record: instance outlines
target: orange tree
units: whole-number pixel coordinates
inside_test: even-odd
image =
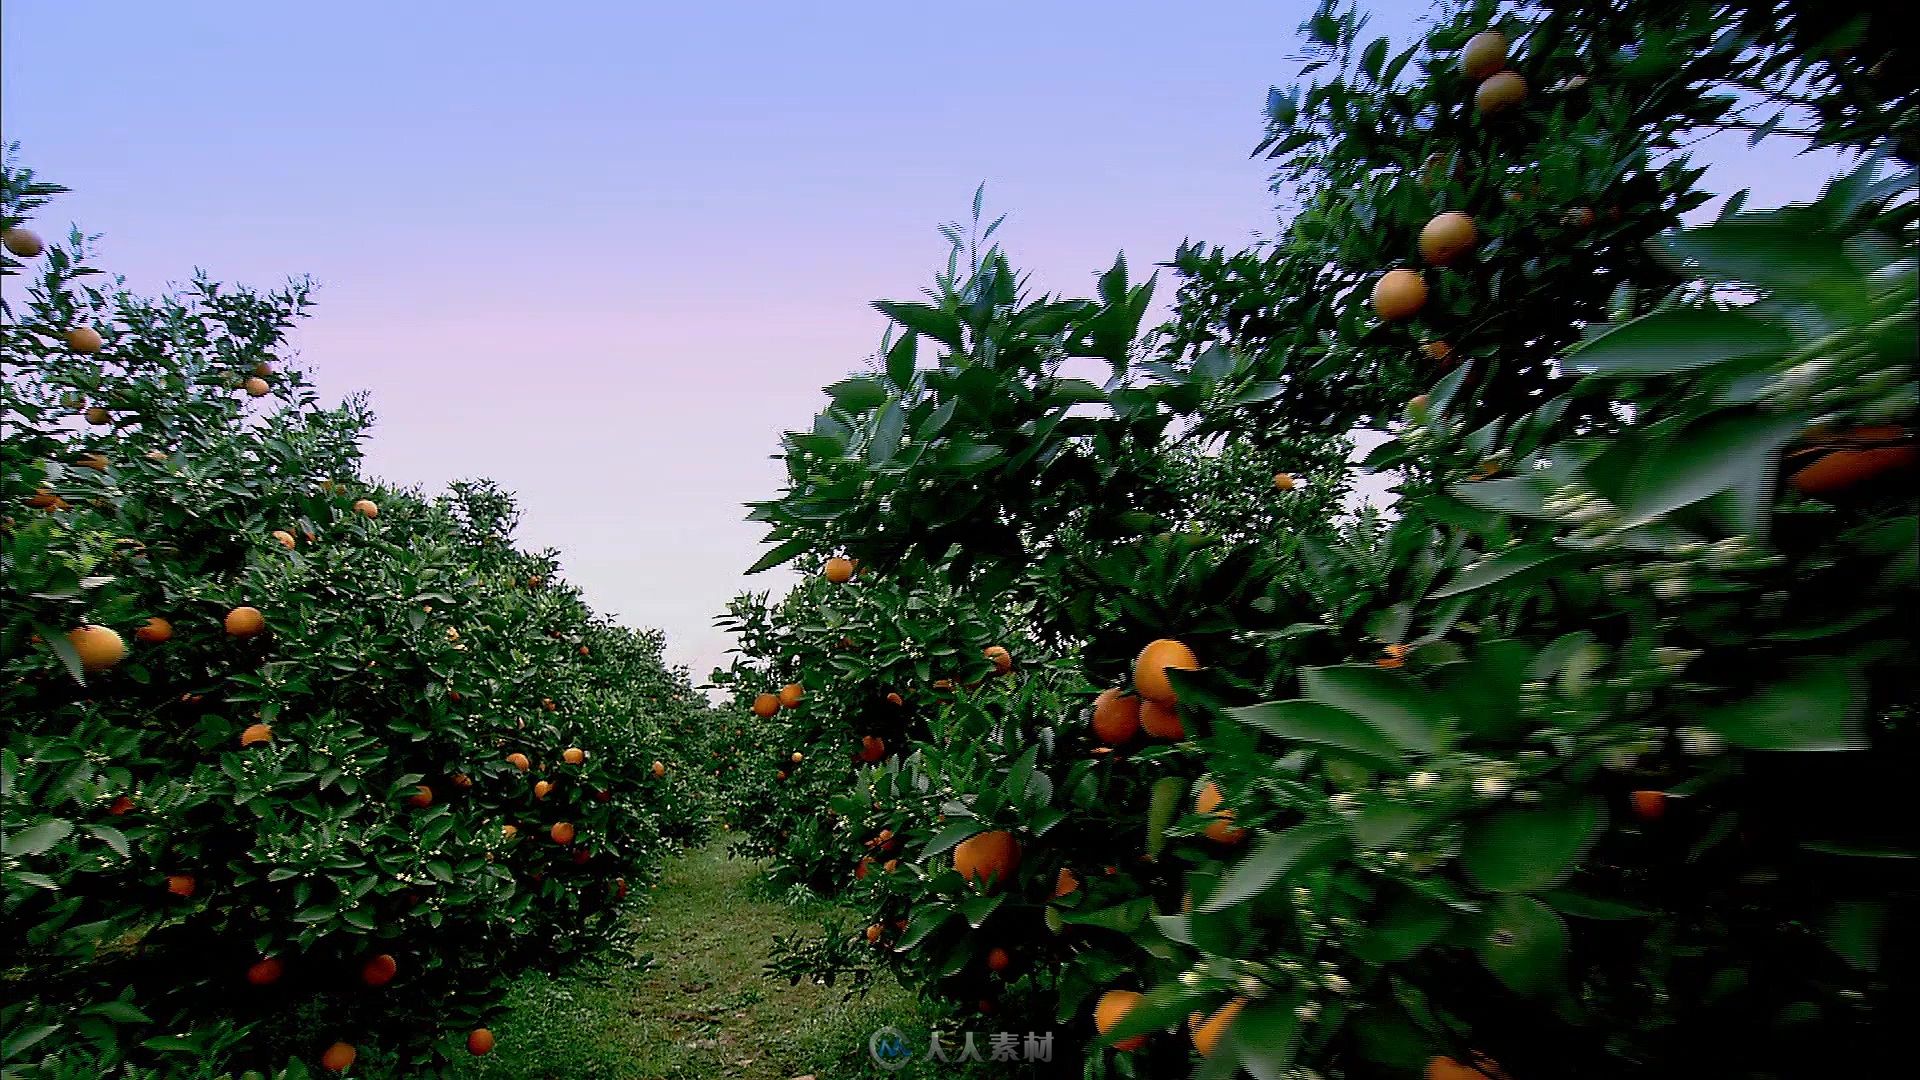
[[[358,444],[370,419],[361,401],[322,409],[301,369],[283,360],[284,333],[309,305],[304,282],[269,294],[197,280],[182,294],[151,301],[99,286],[84,236],[49,244],[30,231],[32,212],[59,191],[9,163],[4,176],[7,281],[0,498],[4,500],[4,800],[6,827],[0,909],[9,954],[0,1024],[10,1076],[218,1074],[230,1068],[420,1076],[491,1041],[475,1035],[517,971],[562,966],[618,931],[620,900],[652,875],[671,838],[696,833],[700,788],[687,764],[705,740],[705,706],[660,657],[660,639],[596,620],[547,554],[513,546],[514,502],[489,483],[461,483],[435,499],[360,478]],[[671,767],[664,781],[646,770],[658,758]]]
[[[1409,51],[1363,40],[1358,14],[1329,6],[1310,20],[1325,80],[1274,95],[1272,141],[1298,205],[1282,242],[1238,257],[1187,248],[1176,318],[1142,341],[1147,292],[1116,266],[1090,301],[1027,298],[998,252],[957,259],[924,301],[878,305],[901,329],[872,372],[828,388],[833,404],[789,444],[787,489],[753,511],[771,526],[771,561],[844,554],[906,596],[959,593],[988,609],[1019,597],[1040,678],[994,683],[939,710],[834,801],[843,860],[882,838],[903,846],[895,872],[861,879],[876,918],[864,934],[908,974],[962,1005],[1049,1009],[1091,1042],[1088,1070],[1161,1073],[1202,1055],[1202,1074],[1439,1076],[1776,1075],[1863,1068],[1890,1044],[1891,1012],[1911,989],[1915,836],[1895,793],[1914,764],[1913,681],[1916,263],[1911,169],[1872,156],[1808,205],[1750,213],[1736,195],[1713,223],[1676,228],[1709,199],[1678,147],[1702,132],[1749,125],[1744,95],[1813,101],[1820,138],[1860,147],[1901,136],[1896,122],[1853,135],[1834,96],[1871,84],[1833,74],[1826,49],[1787,20],[1758,37],[1738,6],[1544,6],[1449,5]],[[1252,487],[1228,469],[1175,489],[1152,482],[1169,447],[1328,447],[1363,425],[1391,432],[1365,463],[1396,485],[1392,512],[1321,516],[1290,531],[1171,529],[1178,507],[1228,504]],[[1338,455],[1321,456],[1297,484],[1261,485],[1273,501],[1337,487]],[[1102,385],[1059,377],[1067,360],[1108,364]]]

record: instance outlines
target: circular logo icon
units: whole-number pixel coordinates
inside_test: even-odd
[[[901,1031],[891,1026],[885,1026],[873,1032],[869,1040],[869,1052],[874,1062],[883,1070],[892,1071],[905,1067],[913,1053]]]

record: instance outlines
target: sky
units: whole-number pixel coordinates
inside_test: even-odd
[[[373,475],[438,492],[450,479],[489,476],[519,494],[524,546],[560,548],[564,573],[603,614],[667,631],[669,657],[703,680],[731,643],[711,622],[736,592],[786,588],[790,569],[746,577],[764,529],[744,520],[744,503],[778,493],[780,432],[805,427],[825,401],[819,388],[862,366],[886,325],[869,301],[914,296],[946,258],[938,224],[967,215],[975,186],[986,182],[988,214],[1010,213],[1000,238],[1040,288],[1083,295],[1119,251],[1142,276],[1187,238],[1237,246],[1275,227],[1264,163],[1253,159],[1267,87],[1292,81],[1309,0],[1169,2],[759,3],[332,1],[317,3],[8,0],[0,10],[0,133],[43,178],[72,188],[37,225],[55,235],[71,222],[103,235],[100,263],[151,293],[203,266],[216,280],[270,286],[302,273],[318,281],[317,309],[292,340],[327,401],[368,390],[378,421],[366,448]],[[1751,184],[1755,207],[1813,194],[1825,164],[1727,140],[1702,148],[1723,190]],[[1374,28],[1403,42],[1425,2],[1373,2]]]

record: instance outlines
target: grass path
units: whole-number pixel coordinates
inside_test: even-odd
[[[475,1078],[637,1080],[785,1080],[810,1073],[822,1079],[873,1074],[867,1051],[867,1035],[880,1026],[912,1021],[913,998],[883,975],[866,999],[843,1002],[841,989],[769,979],[762,972],[773,936],[818,929],[831,905],[786,906],[758,889],[763,867],[754,861],[728,857],[724,842],[715,842],[677,858],[636,921],[633,951],[597,972],[557,980],[535,975],[516,987],[507,1001],[511,1010],[494,1028],[499,1044],[489,1057],[473,1060],[457,1075]]]

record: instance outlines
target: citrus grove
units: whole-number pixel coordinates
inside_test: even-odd
[[[560,576],[553,554],[516,548],[514,499],[487,482],[460,482],[434,499],[363,478],[358,447],[372,419],[361,400],[323,409],[284,338],[310,304],[303,281],[273,293],[222,287],[201,276],[179,294],[147,300],[107,284],[84,235],[43,238],[33,220],[59,191],[9,160],[0,181],[6,257],[0,497],[6,603],[0,624],[5,840],[0,905],[8,956],[0,970],[0,1033],[8,1077],[434,1075],[448,1060],[493,1050],[489,1016],[518,972],[561,969],[621,935],[629,895],[653,882],[665,855],[706,830],[708,707],[683,674],[664,665],[660,635],[623,629],[595,616]]]
[[[1059,1031],[1068,1067],[1090,1075],[1434,1078],[1851,1075],[1879,1069],[1912,984],[1918,838],[1900,792],[1914,771],[1916,283],[1913,113],[1888,10],[1630,4],[1443,4],[1412,46],[1395,53],[1351,6],[1327,3],[1306,24],[1317,51],[1297,85],[1271,94],[1265,142],[1288,218],[1281,238],[1240,252],[1183,245],[1171,318],[1143,329],[1155,287],[1118,260],[1086,300],[1030,294],[980,218],[946,229],[954,254],[922,299],[877,303],[892,325],[879,351],[783,447],[785,487],[750,510],[772,545],[755,570],[793,562],[810,576],[786,597],[742,596],[724,617],[741,655],[714,678],[734,695],[743,727],[713,761],[730,817],[782,881],[840,895],[866,915],[822,941],[786,945],[773,968],[795,979],[897,975],[944,1004],[956,1028]],[[1702,190],[1687,144],[1727,131],[1842,148],[1846,170],[1801,203],[1761,211]],[[1391,507],[1351,511],[1344,495],[1363,474],[1391,489]]]

